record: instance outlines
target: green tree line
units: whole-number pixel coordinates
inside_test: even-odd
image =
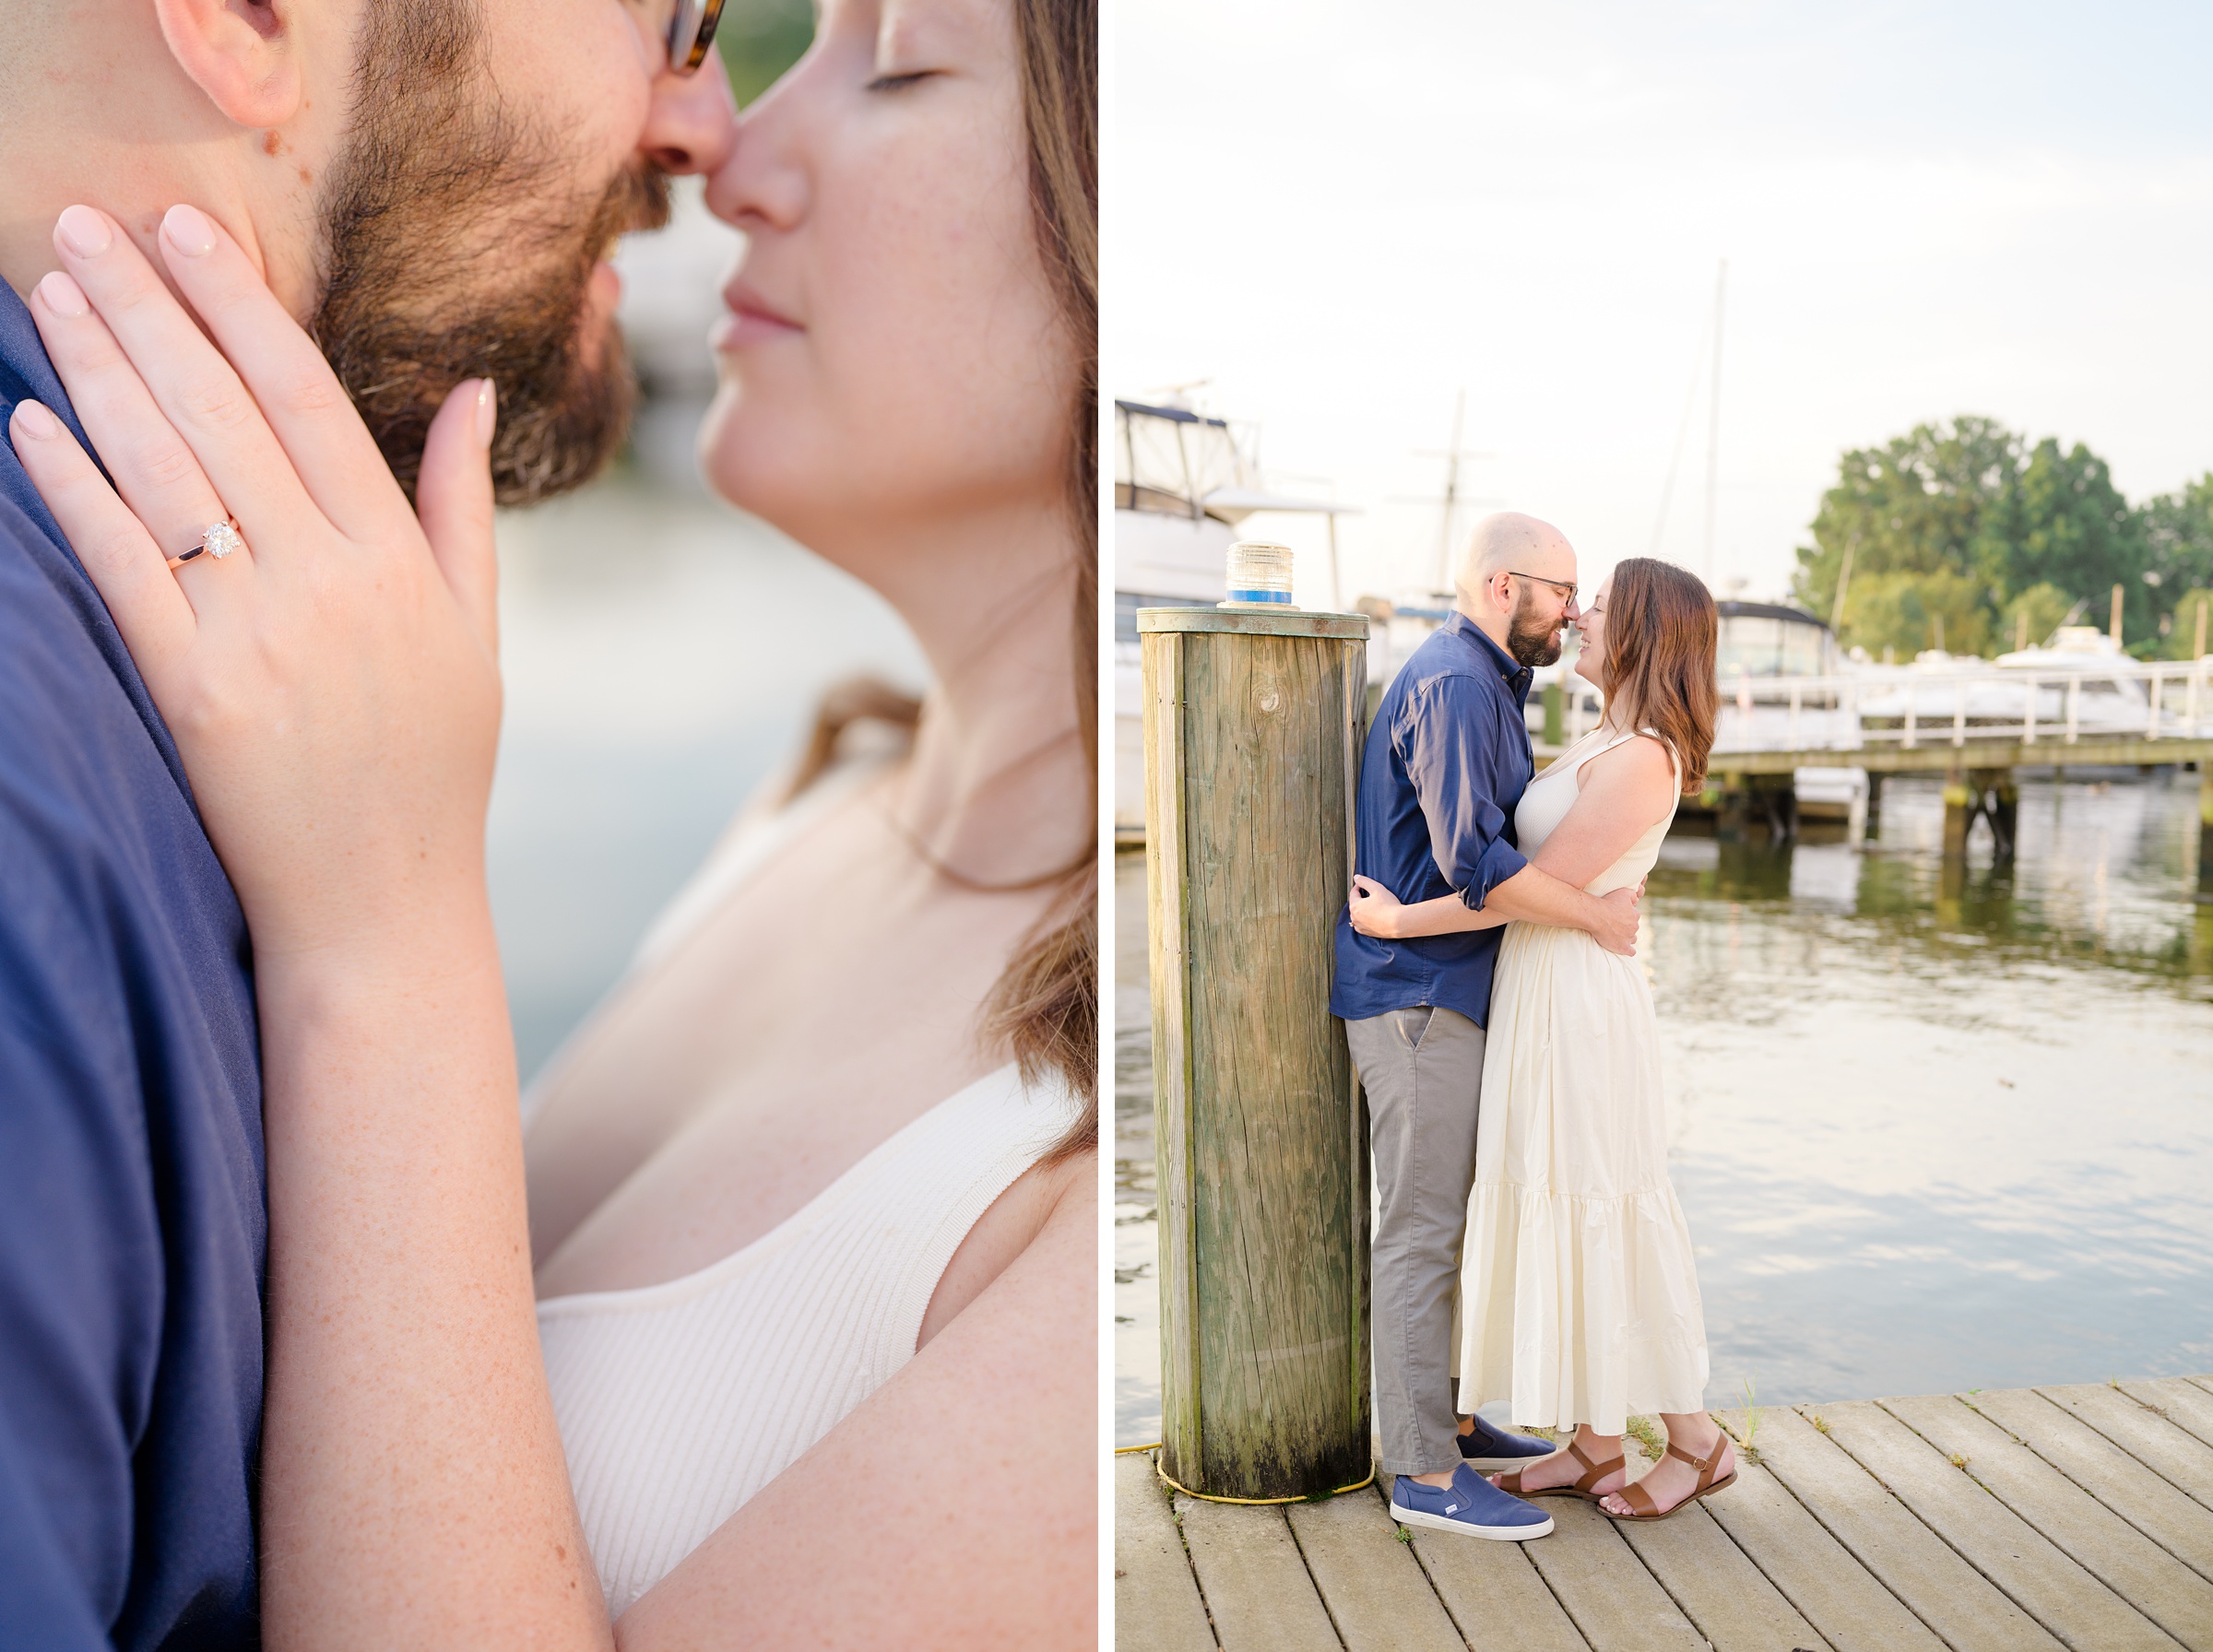
[[[2065,450],[2052,437],[2033,442],[1990,419],[1964,416],[1947,423],[1923,424],[1881,446],[1846,451],[1798,556],[1793,594],[1812,613],[1836,621],[1838,585],[1844,584],[1839,640],[1905,660],[1927,647],[1987,656],[2014,647],[2019,635],[2041,643],[2064,621],[2108,627],[2113,586],[2123,589],[2123,645],[2136,658],[2188,657],[2195,643],[2200,604],[2213,602],[2213,471],[2176,490],[2132,506],[2112,483],[2107,464],[2079,442]]]

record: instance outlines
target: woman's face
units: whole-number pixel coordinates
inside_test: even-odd
[[[1035,242],[1014,20],[1010,0],[824,0],[815,42],[802,61],[742,116],[734,154],[708,183],[712,210],[745,232],[749,243],[714,332],[722,382],[701,438],[709,481],[726,497],[821,549],[902,524],[1057,499],[1064,469],[1078,363]]]
[[[1605,684],[1604,666],[1608,654],[1606,629],[1611,581],[1610,576],[1600,584],[1590,601],[1582,609],[1577,623],[1581,643],[1573,668],[1574,673],[1604,690]]]

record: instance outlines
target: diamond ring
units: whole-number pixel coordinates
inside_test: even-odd
[[[234,518],[228,517],[209,525],[205,531],[199,542],[180,555],[168,559],[168,565],[172,571],[206,554],[219,560],[243,549],[243,543]]]

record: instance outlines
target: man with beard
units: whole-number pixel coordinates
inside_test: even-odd
[[[1349,905],[1337,920],[1331,1012],[1344,1020],[1352,1056],[1367,1098],[1378,1200],[1371,1247],[1371,1327],[1381,1472],[1395,1476],[1392,1508],[1400,1521],[1512,1541],[1552,1531],[1552,1518],[1482,1478],[1551,1453],[1554,1445],[1455,1416],[1450,1371],[1453,1298],[1476,1152],[1477,1119],[1492,980],[1501,927],[1399,940],[1364,936],[1352,926]],[[1455,892],[1470,908],[1546,925],[1585,929],[1612,952],[1633,954],[1638,915],[1632,894],[1595,898],[1531,866],[1515,848],[1514,810],[1535,769],[1524,714],[1533,669],[1559,658],[1564,626],[1578,618],[1575,552],[1556,528],[1526,515],[1501,512],[1478,523],[1457,568],[1455,611],[1411,656],[1385,691],[1367,735],[1356,796],[1356,871],[1409,904]]]
[[[249,1647],[257,1644],[253,1476],[261,1417],[266,1206],[253,969],[239,905],[200,825],[174,746],[83,566],[21,470],[0,442],[0,1647]],[[35,398],[85,436],[42,349],[23,298],[58,262],[53,239],[130,234],[150,251],[164,211],[190,202],[221,220],[324,345],[404,483],[412,478],[428,419],[456,384],[483,374],[499,387],[498,492],[515,502],[582,482],[620,443],[630,395],[605,258],[617,233],[663,217],[667,173],[711,170],[728,154],[735,113],[717,65],[687,76],[700,11],[673,0],[142,0],[0,9],[0,419]]]

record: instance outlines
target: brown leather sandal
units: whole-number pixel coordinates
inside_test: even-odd
[[[1716,1480],[1712,1473],[1728,1444],[1725,1433],[1709,1458],[1694,1457],[1670,1442],[1665,1453],[1691,1465],[1699,1476],[1692,1490],[1666,1509],[1661,1510],[1641,1482],[1630,1484],[1615,1493],[1635,1512],[1624,1516],[1601,1507],[1601,1512],[1616,1521],[1664,1519],[1693,1503],[1719,1492],[1734,1483],[1738,1477],[1733,1453],[1731,1471]]]
[[[1602,1464],[1595,1464],[1580,1451],[1577,1441],[1571,1440],[1564,1450],[1585,1467],[1586,1472],[1573,1483],[1524,1490],[1521,1482],[1524,1470],[1510,1470],[1498,1476],[1496,1483],[1504,1491],[1525,1499],[1551,1496],[1571,1496],[1593,1503],[1599,1502],[1602,1495],[1592,1489],[1601,1479],[1624,1469],[1626,1458],[1620,1456]],[[1548,1457],[1536,1461],[1550,1461]]]

